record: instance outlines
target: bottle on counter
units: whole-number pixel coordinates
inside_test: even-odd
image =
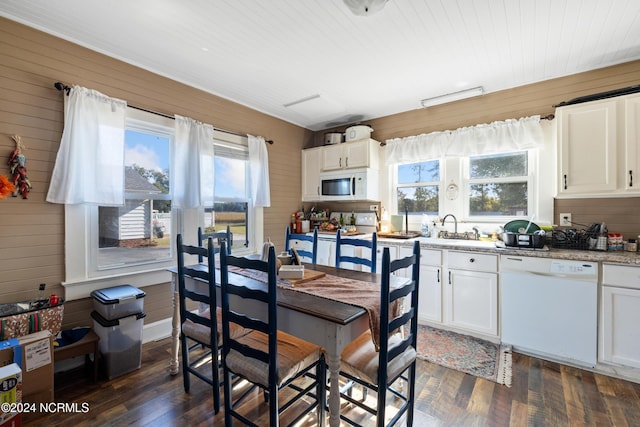
[[[350,225],[355,226],[356,224],[356,220],[353,210],[350,218]]]
[[[340,227],[343,227],[344,225],[344,220],[343,215],[344,214],[340,213],[339,222]]]

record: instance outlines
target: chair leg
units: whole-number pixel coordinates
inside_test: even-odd
[[[214,408],[214,413],[217,414],[220,410],[220,383],[219,370],[218,355],[217,348],[211,348],[211,359],[212,379],[213,385],[212,385]]]
[[[181,336],[181,338],[182,365],[184,388],[185,392],[189,393],[190,385],[190,381],[188,367],[189,369],[189,352],[187,339],[185,336]]]
[[[231,415],[233,399],[232,392],[231,376],[229,371],[225,368],[223,369],[224,383],[224,403],[225,415],[224,413],[225,421],[225,427],[232,427],[232,413]]]
[[[378,387],[377,415],[377,427],[385,427],[385,415],[387,391],[387,384],[379,384]],[[409,426],[412,424],[406,424]]]
[[[323,354],[316,368],[316,379],[317,383],[316,392],[318,407],[317,405],[318,419],[318,423],[319,427],[324,427],[325,422],[324,409],[326,405],[326,376],[327,368]]]

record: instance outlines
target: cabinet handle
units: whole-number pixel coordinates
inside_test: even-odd
[[[342,158],[340,158],[339,161],[339,167],[342,167],[342,161],[341,163]]]
[[[321,187],[317,186],[317,194],[319,197],[320,193],[320,192],[319,188]]]
[[[348,157],[346,157],[345,160],[345,167],[349,168],[347,167],[349,167],[348,164]]]
[[[473,263],[474,261],[475,263],[475,258],[470,258],[469,262]]]
[[[631,170],[629,170],[629,187],[632,187],[633,185],[633,171]]]
[[[437,283],[440,283],[441,281],[441,270],[439,269],[437,269]]]
[[[452,278],[451,271],[448,272],[449,280],[449,285],[453,284],[452,283]]]
[[[567,188],[567,175],[565,174],[563,175],[564,183],[564,190],[568,189]]]

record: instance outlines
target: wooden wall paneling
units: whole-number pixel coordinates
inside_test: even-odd
[[[85,86],[124,100],[129,104],[169,115],[177,114],[193,118],[232,132],[262,135],[276,143],[269,147],[273,207],[265,209],[265,235],[280,235],[290,213],[300,205],[300,165],[299,152],[305,140],[312,138],[312,132],[249,108],[141,69],[9,20],[0,17],[0,87],[3,93],[0,99],[0,155],[13,149],[12,134],[20,134],[27,148],[27,169],[35,187],[28,200],[8,198],[0,201],[0,241],[8,257],[0,261],[3,275],[0,279],[0,303],[31,298],[39,283],[46,282],[49,288],[62,291],[61,283],[64,279],[64,206],[46,203],[45,198],[63,127],[63,94],[52,86],[57,81]],[[147,323],[169,317],[171,313],[171,301],[168,283],[144,288],[147,293]],[[64,327],[87,325],[92,307],[91,298],[69,302],[65,308]],[[34,239],[48,243],[34,251]],[[281,197],[276,189],[285,187],[291,191]]]

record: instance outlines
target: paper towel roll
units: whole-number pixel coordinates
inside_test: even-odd
[[[310,221],[308,220],[305,220],[301,221],[301,229],[302,233],[308,233],[310,230]]]

